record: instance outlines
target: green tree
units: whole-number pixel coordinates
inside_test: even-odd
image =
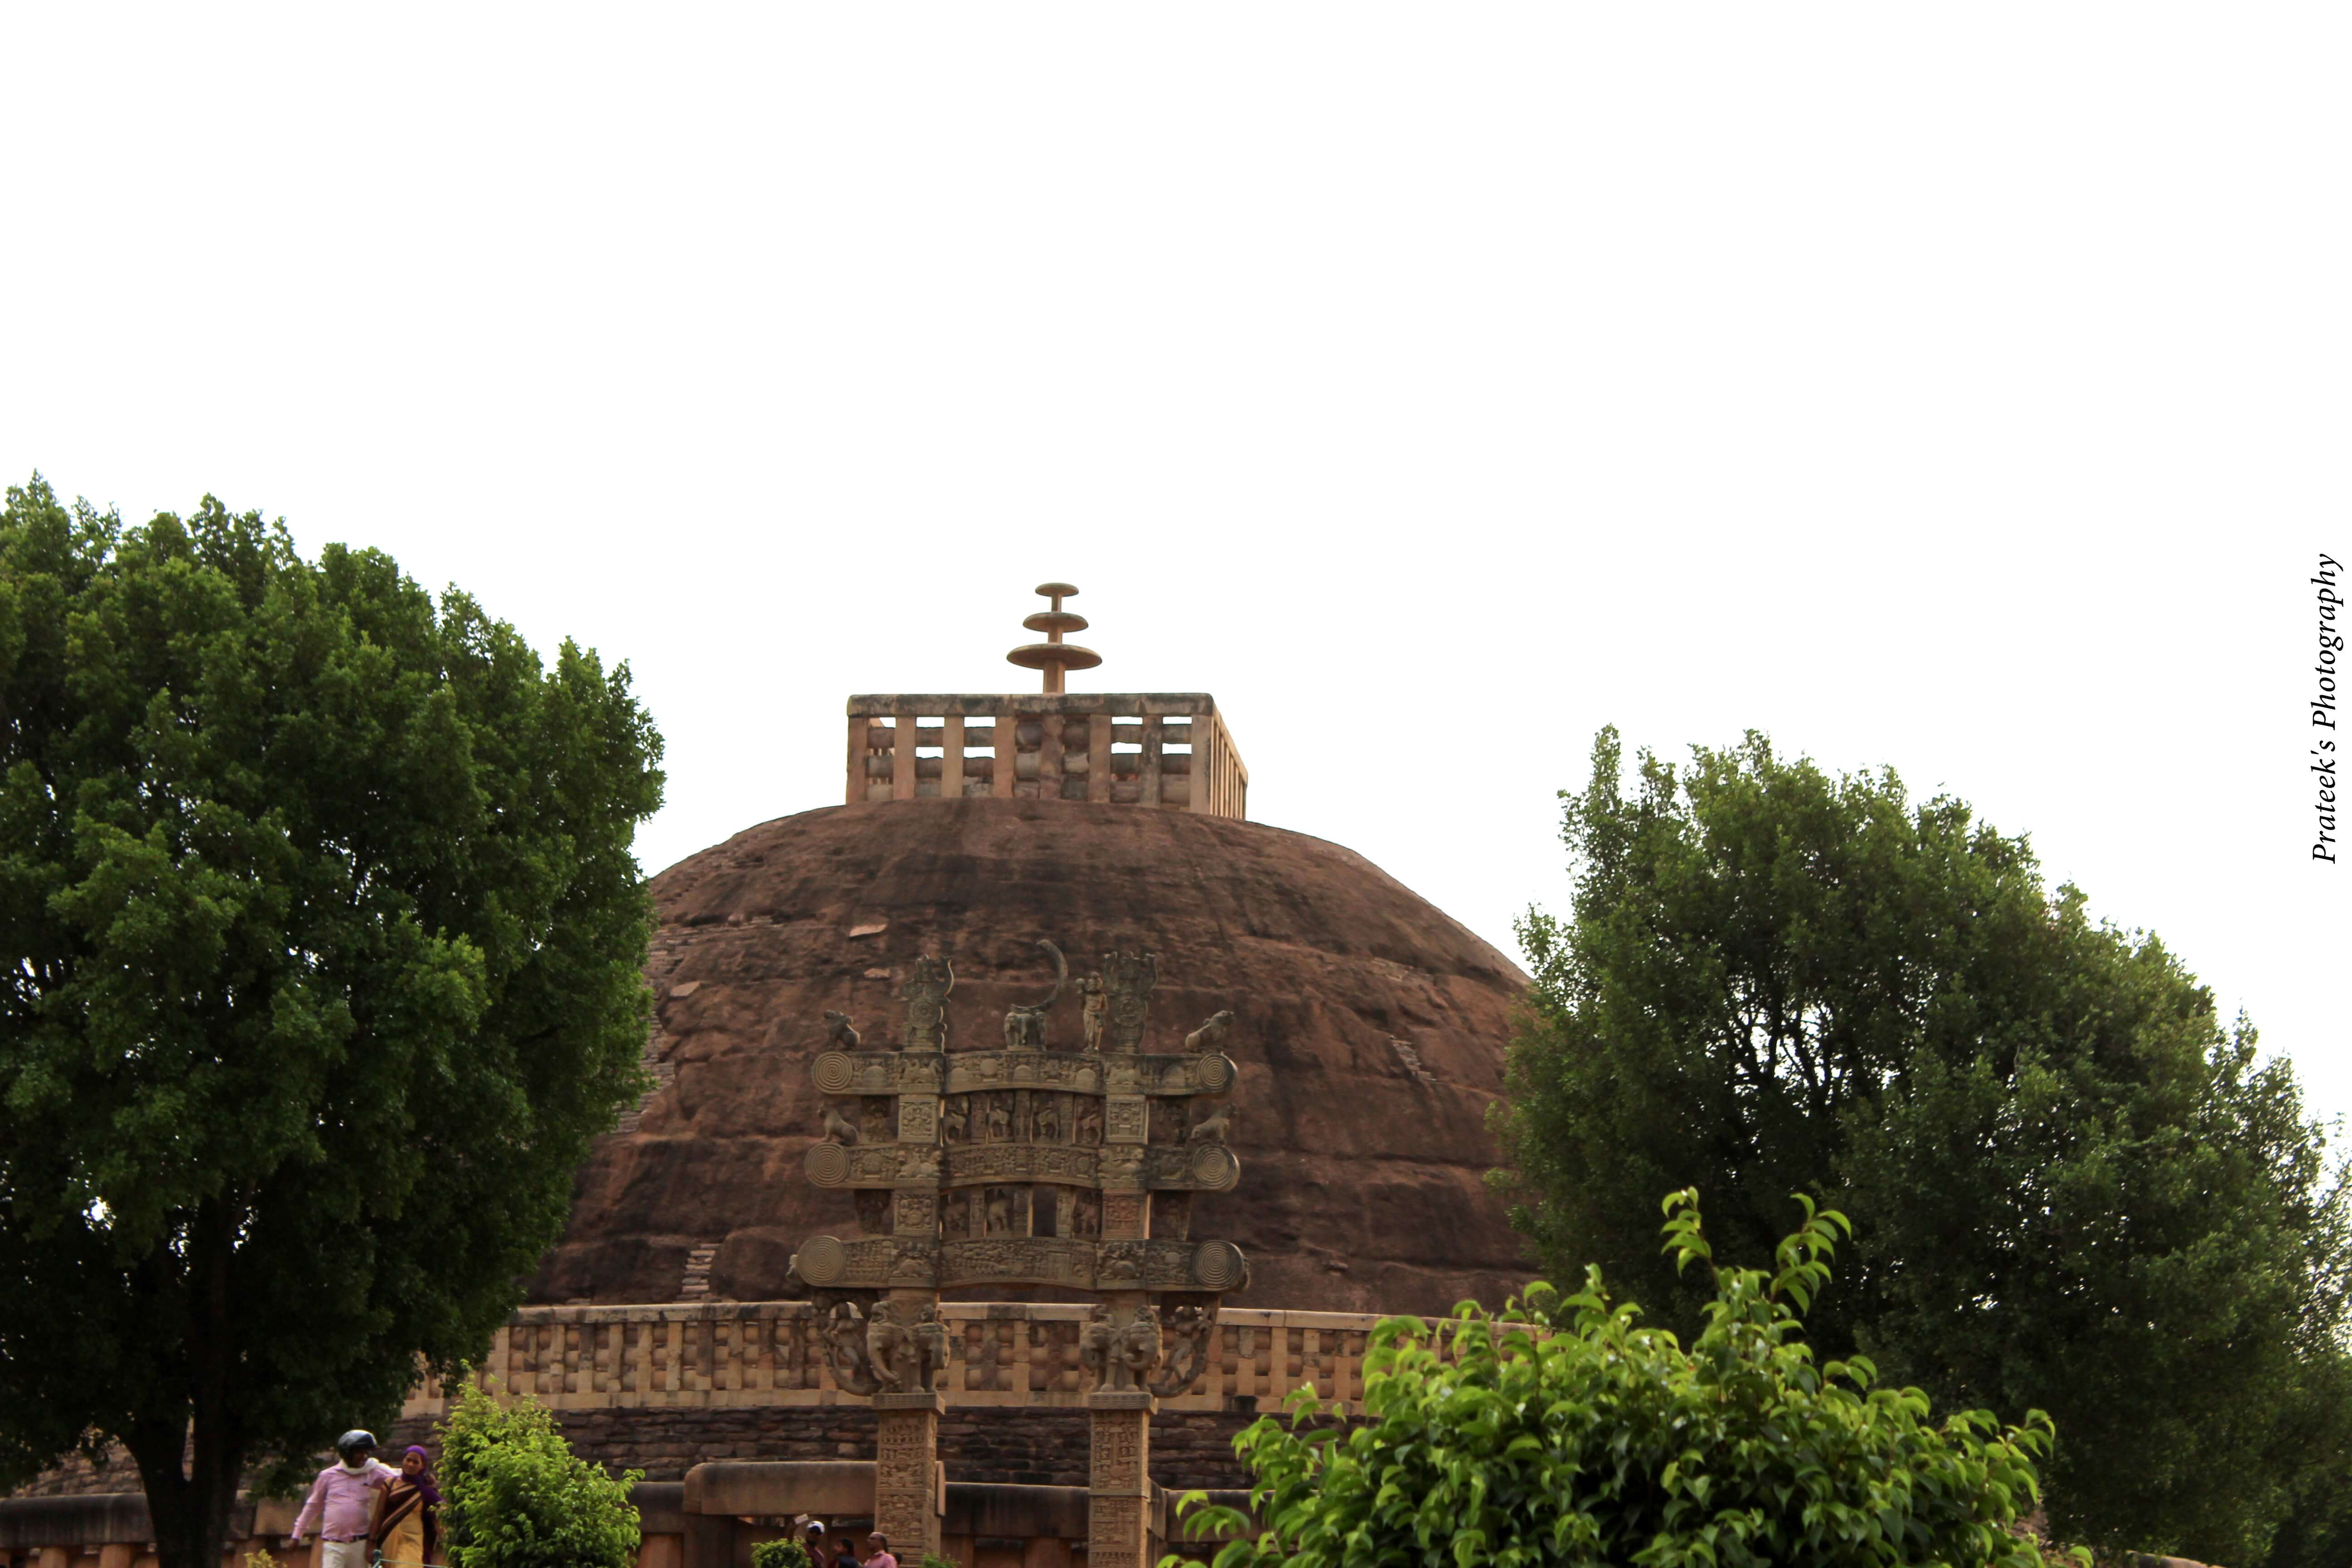
[[[1677,1270],[1701,1264],[1703,1326],[1686,1349],[1670,1331],[1640,1326],[1635,1307],[1610,1304],[1599,1268],[1588,1268],[1584,1291],[1565,1300],[1540,1284],[1496,1322],[1465,1302],[1434,1345],[1417,1319],[1390,1319],[1376,1328],[1367,1354],[1363,1420],[1345,1429],[1311,1424],[1317,1401],[1304,1390],[1290,1427],[1264,1417],[1235,1440],[1253,1469],[1256,1532],[1234,1510],[1196,1510],[1184,1521],[1190,1533],[1234,1537],[1215,1554],[1215,1568],[1338,1568],[1442,1562],[1507,1568],[1551,1563],[1637,1563],[1648,1568],[2042,1568],[2039,1544],[2011,1528],[2039,1496],[2033,1458],[2049,1441],[2044,1417],[2005,1431],[1987,1412],[1964,1412],[1931,1425],[1929,1401],[1916,1390],[1878,1387],[1867,1361],[1818,1363],[1802,1337],[1801,1313],[1824,1279],[1840,1215],[1812,1212],[1777,1248],[1775,1271],[1715,1267],[1693,1192],[1669,1196],[1666,1232]]]
[[[628,1494],[643,1472],[629,1469],[617,1478],[574,1456],[550,1410],[526,1399],[504,1407],[482,1387],[468,1382],[437,1435],[441,1442],[440,1483],[445,1502],[441,1517],[450,1568],[635,1568],[641,1542],[639,1515]]]
[[[380,553],[332,546],[306,562],[280,527],[214,502],[138,527],[59,501],[37,477],[0,511],[0,929],[14,957],[0,1005],[0,1485],[83,1447],[118,1441],[137,1463],[168,1568],[215,1564],[240,1477],[249,1465],[313,1453],[346,1425],[389,1419],[420,1368],[477,1354],[563,1220],[573,1167],[638,1085],[649,997],[640,973],[651,920],[630,842],[660,797],[659,740],[618,669],[566,643],[550,670],[515,632],[453,590],[437,604]]]
[[[751,1550],[752,1568],[812,1568],[809,1552],[796,1537],[786,1537],[755,1543]]]
[[[1520,931],[1538,981],[1510,1059],[1506,1136],[1520,1220],[1548,1261],[1595,1257],[1691,1321],[1696,1303],[1658,1271],[1642,1234],[1648,1192],[1695,1184],[1722,1233],[1746,1247],[1769,1232],[1774,1194],[1802,1190],[1853,1216],[1858,1266],[1824,1297],[1813,1331],[1831,1353],[1865,1350],[1894,1375],[1953,1404],[2052,1413],[2060,1438],[2049,1468],[2052,1521],[2066,1539],[2254,1562],[2297,1498],[2322,1485],[2313,1457],[2341,1451],[2343,1411],[2325,1392],[2339,1383],[2352,1261],[2345,1181],[2331,1174],[2286,1063],[2259,1061],[2251,1027],[2223,1027],[2207,994],[2155,938],[2091,922],[2072,886],[2049,893],[2026,840],[2002,837],[1949,796],[1915,805],[1892,771],[1833,778],[1754,736],[1679,770],[1644,752],[1629,795],[1615,731],[1602,731],[1586,791],[1563,798],[1577,879],[1570,919],[1531,913]]]

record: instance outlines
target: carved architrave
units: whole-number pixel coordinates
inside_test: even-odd
[[[812,1065],[813,1080],[821,1092],[835,1095],[938,1094],[945,1076],[947,1058],[938,1051],[830,1050],[818,1054]]]
[[[945,1152],[940,1180],[949,1186],[1012,1182],[1039,1181],[1071,1185],[1094,1185],[1097,1180],[1097,1150],[1061,1144],[1030,1143],[982,1144],[951,1147]]]
[[[1224,1144],[1203,1143],[1186,1146],[1158,1146],[1147,1149],[1142,1184],[1150,1189],[1217,1192],[1230,1190],[1239,1182],[1240,1162]]]
[[[1095,1273],[1095,1244],[1089,1240],[1003,1236],[946,1243],[941,1249],[940,1276],[942,1288],[994,1283],[1031,1283],[1091,1289]]]
[[[1084,1053],[1023,1049],[1013,1050],[958,1052],[948,1058],[948,1087],[950,1092],[969,1092],[1018,1086],[1057,1089],[1082,1093],[1098,1092],[1102,1077],[1098,1059]]]
[[[814,1184],[824,1187],[880,1188],[934,1184],[940,1179],[941,1151],[934,1145],[901,1143],[869,1144],[846,1147],[830,1142],[812,1145],[803,1162],[807,1175]]]
[[[1229,1092],[1238,1079],[1233,1059],[1222,1053],[1193,1055],[1132,1055],[1108,1059],[1091,1053],[1040,1050],[959,1051],[944,1058],[945,1090],[954,1094],[1008,1088],[1046,1088],[1084,1094],[1114,1092],[1213,1097]],[[867,1058],[895,1056],[898,1053],[832,1053],[865,1070]],[[903,1071],[867,1081],[906,1082],[910,1076]],[[860,1081],[856,1092],[879,1092],[866,1089]],[[836,1078],[846,1069],[835,1068]]]
[[[824,1236],[809,1238],[795,1256],[795,1268],[813,1288],[837,1290],[876,1290],[897,1287],[937,1287],[939,1242],[927,1237],[871,1237],[845,1239]]]
[[[1038,1284],[1076,1289],[1188,1293],[1239,1290],[1247,1282],[1247,1268],[1240,1249],[1224,1241],[980,1236],[938,1243],[936,1285],[941,1289],[995,1284]],[[818,1243],[828,1240],[842,1252],[838,1273],[818,1279],[815,1270],[824,1266],[803,1261],[803,1275],[814,1284],[843,1288],[915,1282],[887,1277],[898,1258],[874,1251],[877,1238],[842,1241],[818,1237],[803,1247],[801,1258],[833,1256]],[[1087,1228],[1082,1208],[1076,1228]]]

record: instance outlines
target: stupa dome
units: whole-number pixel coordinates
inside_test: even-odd
[[[1194,1197],[1191,1232],[1239,1243],[1253,1278],[1234,1305],[1340,1311],[1442,1311],[1466,1295],[1494,1301],[1526,1279],[1518,1241],[1482,1175],[1496,1158],[1485,1115],[1499,1096],[1510,1012],[1526,979],[1508,959],[1359,855],[1318,838],[1202,810],[1156,809],[1040,795],[862,800],[766,822],[676,865],[652,880],[659,919],[651,967],[659,1016],[648,1058],[662,1084],[581,1169],[569,1229],[533,1282],[534,1302],[774,1299],[793,1292],[789,1260],[805,1237],[855,1227],[853,1195],[811,1184],[803,1166],[824,1111],[811,1068],[827,1041],[826,1010],[845,1014],[871,1048],[896,1039],[907,973],[927,954],[950,961],[957,983],[947,1002],[949,1050],[999,1047],[1005,1008],[1044,995],[1054,977],[1039,939],[1056,942],[1078,973],[1115,949],[1160,954],[1145,1051],[1169,1051],[1221,1008],[1234,1013],[1221,1047],[1240,1067],[1228,1142],[1242,1163],[1236,1187]],[[1049,1047],[1079,1048],[1079,1006],[1071,996],[1049,1016]]]

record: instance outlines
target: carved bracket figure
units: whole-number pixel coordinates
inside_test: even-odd
[[[1186,1393],[1203,1372],[1213,1342],[1220,1299],[1211,1296],[1166,1305],[1162,1321],[1171,1344],[1158,1376],[1150,1384],[1150,1392],[1160,1397],[1171,1397]]]
[[[819,1316],[818,1330],[825,1362],[837,1386],[853,1394],[872,1394],[883,1386],[868,1356],[870,1329],[869,1310],[879,1311],[877,1294],[870,1292],[845,1292],[818,1289],[813,1296]]]

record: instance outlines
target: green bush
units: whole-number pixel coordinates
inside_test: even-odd
[[[617,1479],[573,1455],[548,1409],[527,1401],[504,1408],[486,1391],[467,1383],[458,1403],[437,1432],[442,1447],[439,1480],[445,1501],[441,1518],[449,1568],[635,1568],[640,1543],[639,1517],[627,1494],[643,1472],[632,1469]]]
[[[790,1537],[756,1543],[751,1550],[752,1568],[813,1568],[808,1552],[799,1539]]]
[[[1802,1313],[1824,1281],[1840,1215],[1813,1212],[1777,1249],[1777,1272],[1715,1268],[1692,1190],[1667,1198],[1667,1250],[1712,1272],[1715,1289],[1693,1343],[1636,1324],[1637,1308],[1608,1302],[1596,1267],[1574,1297],[1538,1284],[1498,1321],[1465,1302],[1434,1345],[1418,1319],[1388,1319],[1376,1329],[1366,1364],[1364,1420],[1345,1428],[1312,1420],[1319,1407],[1311,1387],[1295,1397],[1290,1426],[1263,1417],[1234,1440],[1255,1474],[1251,1505],[1261,1525],[1188,1495],[1188,1532],[1235,1536],[1215,1553],[1215,1568],[1353,1568],[1451,1561],[1461,1568],[1529,1568],[1538,1563],[1640,1564],[1642,1568],[2042,1568],[2039,1544],[2011,1528],[2040,1497],[2034,1460],[2052,1436],[2046,1416],[2004,1431],[1986,1412],[1962,1412],[1931,1426],[1927,1399],[1916,1391],[1874,1388],[1874,1370],[1862,1358],[1817,1365],[1801,1336]]]

